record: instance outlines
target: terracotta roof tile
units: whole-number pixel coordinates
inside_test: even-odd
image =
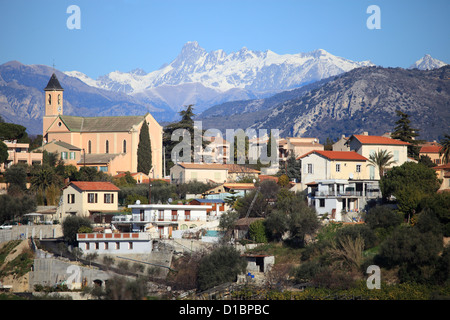
[[[429,146],[424,146],[420,149],[420,153],[439,153],[442,148],[441,146],[433,145],[427,145]]]
[[[116,186],[113,184],[109,182],[100,182],[80,181],[74,181],[70,184],[75,186],[79,189],[83,191],[119,191],[120,189]]]
[[[314,150],[312,151],[307,153],[297,158],[298,159],[303,158],[313,153],[316,153],[327,158],[327,159],[334,160],[347,160],[360,161],[364,161],[368,160],[367,158],[353,151],[330,151],[318,150]]]
[[[387,137],[379,136],[359,135],[355,135],[351,136],[354,137],[363,144],[370,144],[391,145],[409,145],[409,143],[400,140],[392,139]]]

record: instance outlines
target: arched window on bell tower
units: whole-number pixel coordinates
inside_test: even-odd
[[[91,146],[91,140],[89,140],[88,143],[88,153],[91,154],[92,149],[91,148],[92,144]]]
[[[109,142],[110,141],[106,140],[105,149],[105,153],[109,153]]]

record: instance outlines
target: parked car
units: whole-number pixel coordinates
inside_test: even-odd
[[[8,225],[5,224],[1,225],[0,224],[0,229],[12,229],[12,225]]]

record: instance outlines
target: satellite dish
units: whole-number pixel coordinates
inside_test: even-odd
[[[168,203],[170,203],[174,200],[171,198],[170,198],[168,199]]]
[[[136,200],[136,204],[139,205],[141,203],[140,200]]]
[[[350,173],[349,175],[349,179],[353,179],[353,173]]]

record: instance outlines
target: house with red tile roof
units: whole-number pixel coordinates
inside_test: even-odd
[[[422,146],[419,152],[419,157],[424,156],[428,156],[434,164],[441,165],[443,156],[440,153],[442,149],[442,146],[438,144],[432,143],[428,143],[423,145]]]
[[[399,166],[408,161],[407,148],[410,144],[406,142],[384,136],[376,136],[370,135],[366,132],[361,135],[351,135],[346,143],[348,146],[350,151],[353,151],[369,159],[371,155],[383,150],[385,150],[392,155],[392,159],[396,163],[386,168],[388,169],[394,166]],[[371,165],[369,165],[369,174],[371,179],[380,179],[378,169]]]
[[[109,182],[74,181],[73,181],[63,188],[63,192],[60,204],[57,210],[56,214],[58,221],[63,221],[67,216],[72,215],[91,218],[95,215],[102,214],[108,214],[110,215],[118,212],[118,194],[119,188],[113,184]]]
[[[446,164],[441,165],[431,168],[436,171],[438,178],[442,180],[442,182],[438,192],[450,192],[450,162]]]
[[[318,215],[328,215],[332,220],[339,221],[350,221],[354,218],[358,218],[358,214],[363,210],[368,200],[379,197],[379,190],[378,181],[370,179],[367,163],[368,159],[360,154],[353,151],[330,151],[314,150],[303,155],[297,158],[302,163],[302,189],[307,189],[308,205],[315,207]]]

